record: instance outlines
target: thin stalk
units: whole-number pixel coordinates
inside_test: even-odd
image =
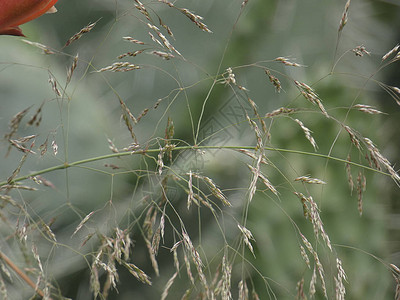
[[[65,163],[44,169],[13,179],[11,182],[5,181],[0,182],[0,187],[3,186],[25,180],[32,177],[51,172],[70,168],[93,162],[116,158],[138,154],[158,153],[160,149],[148,149],[146,150],[142,150],[131,152],[114,153],[81,160],[70,163]],[[285,153],[289,153],[317,157],[325,159],[330,159],[339,162],[348,164],[384,175],[391,176],[390,174],[355,162],[325,154],[302,151],[298,150],[278,148],[264,147],[264,150],[269,151],[273,151]],[[174,151],[194,149],[199,150],[216,149],[237,151],[238,149],[255,150],[255,147],[249,146],[195,146],[197,147],[189,146],[178,146],[173,149]]]
[[[44,295],[44,292],[36,286],[36,284],[17,266],[3,253],[0,250],[0,259],[4,261],[16,274],[30,286],[35,290],[37,294],[39,294],[43,299]]]

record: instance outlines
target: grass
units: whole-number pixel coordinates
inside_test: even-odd
[[[379,75],[400,59],[399,46],[378,54],[363,45],[347,47],[349,36],[345,34],[352,17],[353,2],[343,3],[342,14],[327,14],[339,24],[330,33],[336,40],[328,55],[322,51],[321,67],[309,66],[289,55],[285,45],[297,42],[279,38],[284,53],[274,56],[246,52],[249,42],[262,43],[245,36],[252,30],[259,33],[264,28],[253,28],[251,17],[268,4],[249,1],[222,4],[211,1],[192,9],[179,2],[159,1],[140,2],[136,0],[131,3],[117,2],[112,8],[114,20],[93,20],[57,46],[25,40],[26,51],[43,51],[46,60],[29,64],[16,58],[2,63],[1,75],[18,68],[36,71],[40,82],[34,91],[48,90],[44,101],[32,103],[13,115],[6,111],[9,126],[3,140],[4,166],[0,180],[1,220],[1,292],[4,299],[25,298],[33,295],[45,299],[233,299],[344,299],[346,295],[352,299],[398,298],[399,271],[384,247],[386,213],[376,194],[398,189],[400,176],[375,141],[380,136],[379,125],[391,115],[380,110],[374,99],[377,87],[389,94],[396,104],[400,104],[400,89],[380,81]],[[302,32],[302,39],[312,38],[313,32]],[[277,12],[290,6],[268,7]],[[127,23],[136,29],[128,32]],[[208,17],[200,16],[202,8]],[[49,82],[41,80],[44,73]]]

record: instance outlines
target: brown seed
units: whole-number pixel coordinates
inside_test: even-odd
[[[79,39],[85,34],[89,32],[94,28],[97,23],[98,22],[94,22],[89,24],[83,28],[77,33],[72,36],[66,43],[64,46],[65,47],[69,46],[70,44]]]

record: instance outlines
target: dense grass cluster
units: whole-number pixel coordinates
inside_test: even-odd
[[[12,114],[7,112],[8,127],[3,128],[0,198],[1,211],[0,290],[3,299],[24,299],[32,296],[45,299],[343,299],[400,299],[400,271],[395,262],[387,260],[384,244],[384,203],[376,200],[386,189],[398,190],[400,176],[377,141],[380,134],[376,128],[388,115],[375,104],[373,95],[380,88],[400,106],[400,88],[380,81],[381,72],[400,62],[399,44],[381,53],[368,49],[368,42],[347,48],[343,46],[353,3],[341,3],[342,14],[329,13],[336,21],[330,40],[335,40],[328,60],[323,57],[321,66],[309,66],[287,53],[296,54],[296,49],[272,57],[245,52],[249,42],[246,35],[253,23],[247,20],[250,10],[256,17],[259,1],[227,1],[225,8],[206,0],[212,24],[183,1],[124,1],[109,8],[114,18],[90,20],[72,36],[54,45],[21,38],[24,51],[35,52],[36,61],[30,64],[25,61],[1,61],[1,76],[20,68],[37,76],[39,83],[33,92],[21,82],[24,98],[46,89],[46,93]],[[229,23],[220,23],[224,18],[222,9],[229,10]],[[301,38],[313,35],[305,31]],[[383,282],[369,285],[378,278]],[[356,71],[348,72],[347,65]]]

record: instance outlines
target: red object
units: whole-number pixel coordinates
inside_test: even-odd
[[[42,15],[47,12],[55,12],[54,4],[59,0],[0,0],[0,35],[5,35],[24,36],[19,26],[41,16]]]

